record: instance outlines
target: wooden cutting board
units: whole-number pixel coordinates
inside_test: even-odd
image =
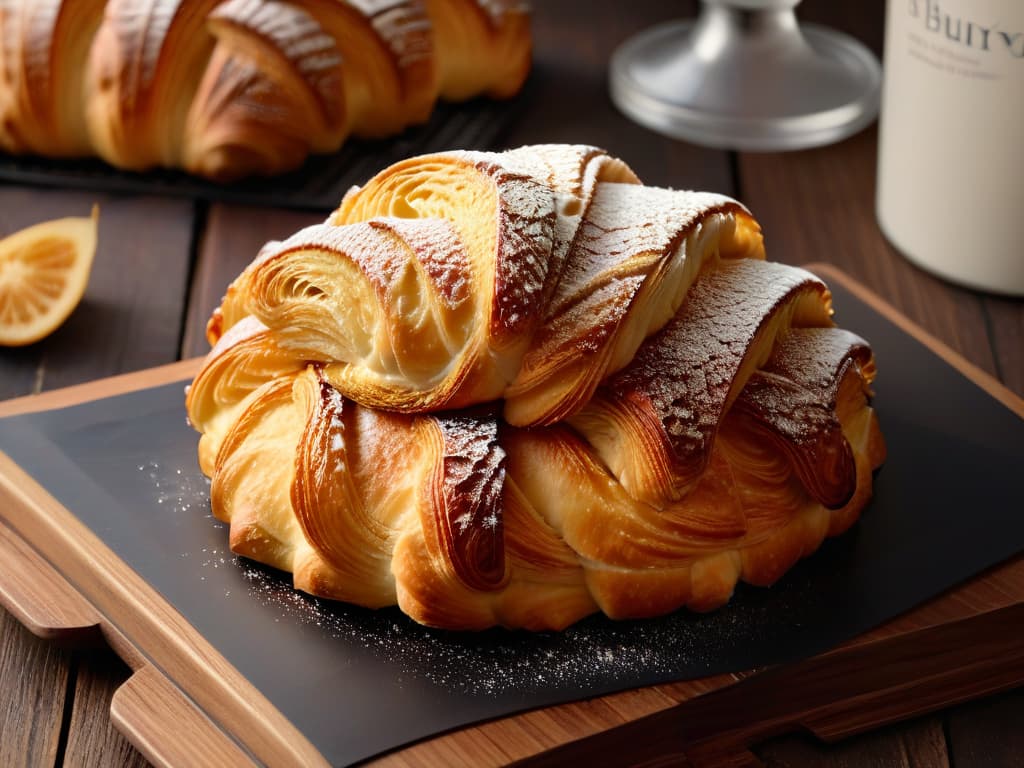
[[[559,765],[589,758],[602,764],[677,765],[684,756],[699,765],[742,765],[755,762],[747,747],[788,730],[807,729],[827,741],[1024,682],[1024,558],[1018,558],[826,653],[787,665],[647,687],[509,716],[434,737],[376,759],[375,764],[397,766],[494,765],[517,761],[533,765]],[[111,714],[115,723],[150,760],[159,765],[208,764],[320,765],[326,762],[306,737],[151,586],[6,455],[0,454],[0,601],[34,633],[66,642],[107,641],[136,672],[114,697]],[[199,363],[187,362],[0,404],[0,415],[56,408],[188,378]],[[1023,419],[1024,402],[830,268],[815,267],[831,284],[839,283],[955,367]]]

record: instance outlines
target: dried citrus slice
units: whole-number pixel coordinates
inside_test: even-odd
[[[19,346],[35,342],[50,334],[65,321],[81,300],[87,285],[96,247],[98,223],[98,207],[94,206],[91,217],[70,217],[43,222],[16,232],[0,241],[0,345]]]

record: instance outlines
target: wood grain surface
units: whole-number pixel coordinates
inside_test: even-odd
[[[12,616],[5,612],[0,615],[0,688],[4,693],[0,700],[0,764],[7,766],[45,766],[61,764],[60,739],[66,701],[70,700],[75,679],[75,661],[72,653],[35,637]]]
[[[77,667],[77,683],[68,728],[68,737],[65,755],[65,764],[82,766],[93,765],[122,766],[126,768],[142,768],[150,762],[116,729],[112,720],[97,722],[94,713],[98,710],[109,710],[114,693],[123,688],[129,678],[130,668],[121,660],[107,651],[95,650],[80,654]]]
[[[874,127],[831,147],[785,154],[732,154],[663,139],[618,115],[607,96],[606,64],[610,53],[629,33],[694,12],[697,3],[674,0],[561,0],[535,3],[535,68],[520,105],[500,136],[506,146],[542,141],[590,142],[623,155],[648,184],[710,189],[736,195],[751,207],[764,227],[771,258],[790,263],[825,261],[837,265],[1016,394],[1024,395],[1024,302],[976,293],[942,282],[908,263],[885,241],[874,220],[873,201],[877,138]],[[208,314],[230,280],[266,239],[282,237],[328,213],[267,210],[140,196],[118,196],[0,185],[0,235],[46,218],[85,214],[95,200],[101,204],[100,248],[83,304],[54,336],[25,349],[0,350],[0,399],[21,396],[170,362],[205,352],[203,329]],[[110,699],[130,672],[109,650],[70,650],[36,637],[5,612],[0,623],[0,766],[141,765],[145,760],[110,724]],[[1016,766],[1024,764],[1024,694],[1016,690],[826,745],[809,734],[772,738],[754,751],[769,766]],[[509,742],[486,748],[449,746],[448,765],[471,765],[517,750],[516,740],[556,742],[582,719],[593,731],[673,706],[672,692],[634,691],[593,702],[574,712],[524,718],[503,735]],[[804,0],[800,16],[844,30],[881,52],[883,0]],[[998,600],[1000,585],[987,584],[991,600]]]

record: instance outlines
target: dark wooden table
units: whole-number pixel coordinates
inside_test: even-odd
[[[875,127],[828,148],[785,154],[738,154],[705,149],[660,137],[634,125],[615,111],[606,93],[606,64],[613,47],[634,31],[696,10],[677,0],[563,0],[535,3],[535,65],[531,83],[501,137],[502,146],[555,141],[595,143],[625,158],[648,184],[706,189],[729,193],[746,202],[764,226],[770,259],[796,264],[812,261],[833,262],[980,368],[1024,396],[1024,302],[981,294],[951,286],[911,266],[882,238],[873,214],[876,150]],[[94,200],[102,205],[99,251],[85,301],[62,328],[43,342],[21,350],[0,349],[0,399],[38,392],[205,353],[203,326],[229,280],[254,256],[260,244],[322,219],[326,211],[275,210],[154,196],[125,196],[5,185],[0,186],[0,235],[46,218],[86,214]],[[146,761],[108,722],[109,699],[129,671],[111,651],[63,649],[36,638],[6,613],[0,617],[0,766],[141,765]],[[986,766],[1024,764],[1024,691],[1016,690],[826,746],[795,735],[763,744],[757,752],[769,766]],[[808,0],[800,7],[800,17],[843,29],[881,53],[883,1]]]

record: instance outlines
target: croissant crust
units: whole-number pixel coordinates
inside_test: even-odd
[[[507,99],[519,91],[529,72],[531,47],[527,4],[489,0],[5,0],[0,6],[0,151],[70,157],[97,155],[118,168],[141,170],[157,166],[178,168],[219,181],[280,173],[300,166],[311,153],[335,152],[349,136],[372,138],[387,137],[427,120],[437,100],[461,101],[481,95]]]
[[[884,460],[885,446],[870,400],[876,365],[868,342],[834,325],[831,293],[819,277],[765,259],[759,226],[742,204],[718,195],[644,187],[624,163],[593,147],[548,145],[500,153],[452,152],[403,160],[349,193],[326,222],[267,246],[232,284],[207,329],[213,349],[186,395],[190,419],[200,433],[200,464],[211,477],[214,514],[230,523],[233,551],[291,572],[299,590],[374,607],[395,605],[418,622],[457,630],[499,626],[558,630],[599,609],[612,618],[643,618],[679,609],[710,610],[728,601],[737,582],[771,585],[799,559],[853,524],[871,497],[873,472]]]

